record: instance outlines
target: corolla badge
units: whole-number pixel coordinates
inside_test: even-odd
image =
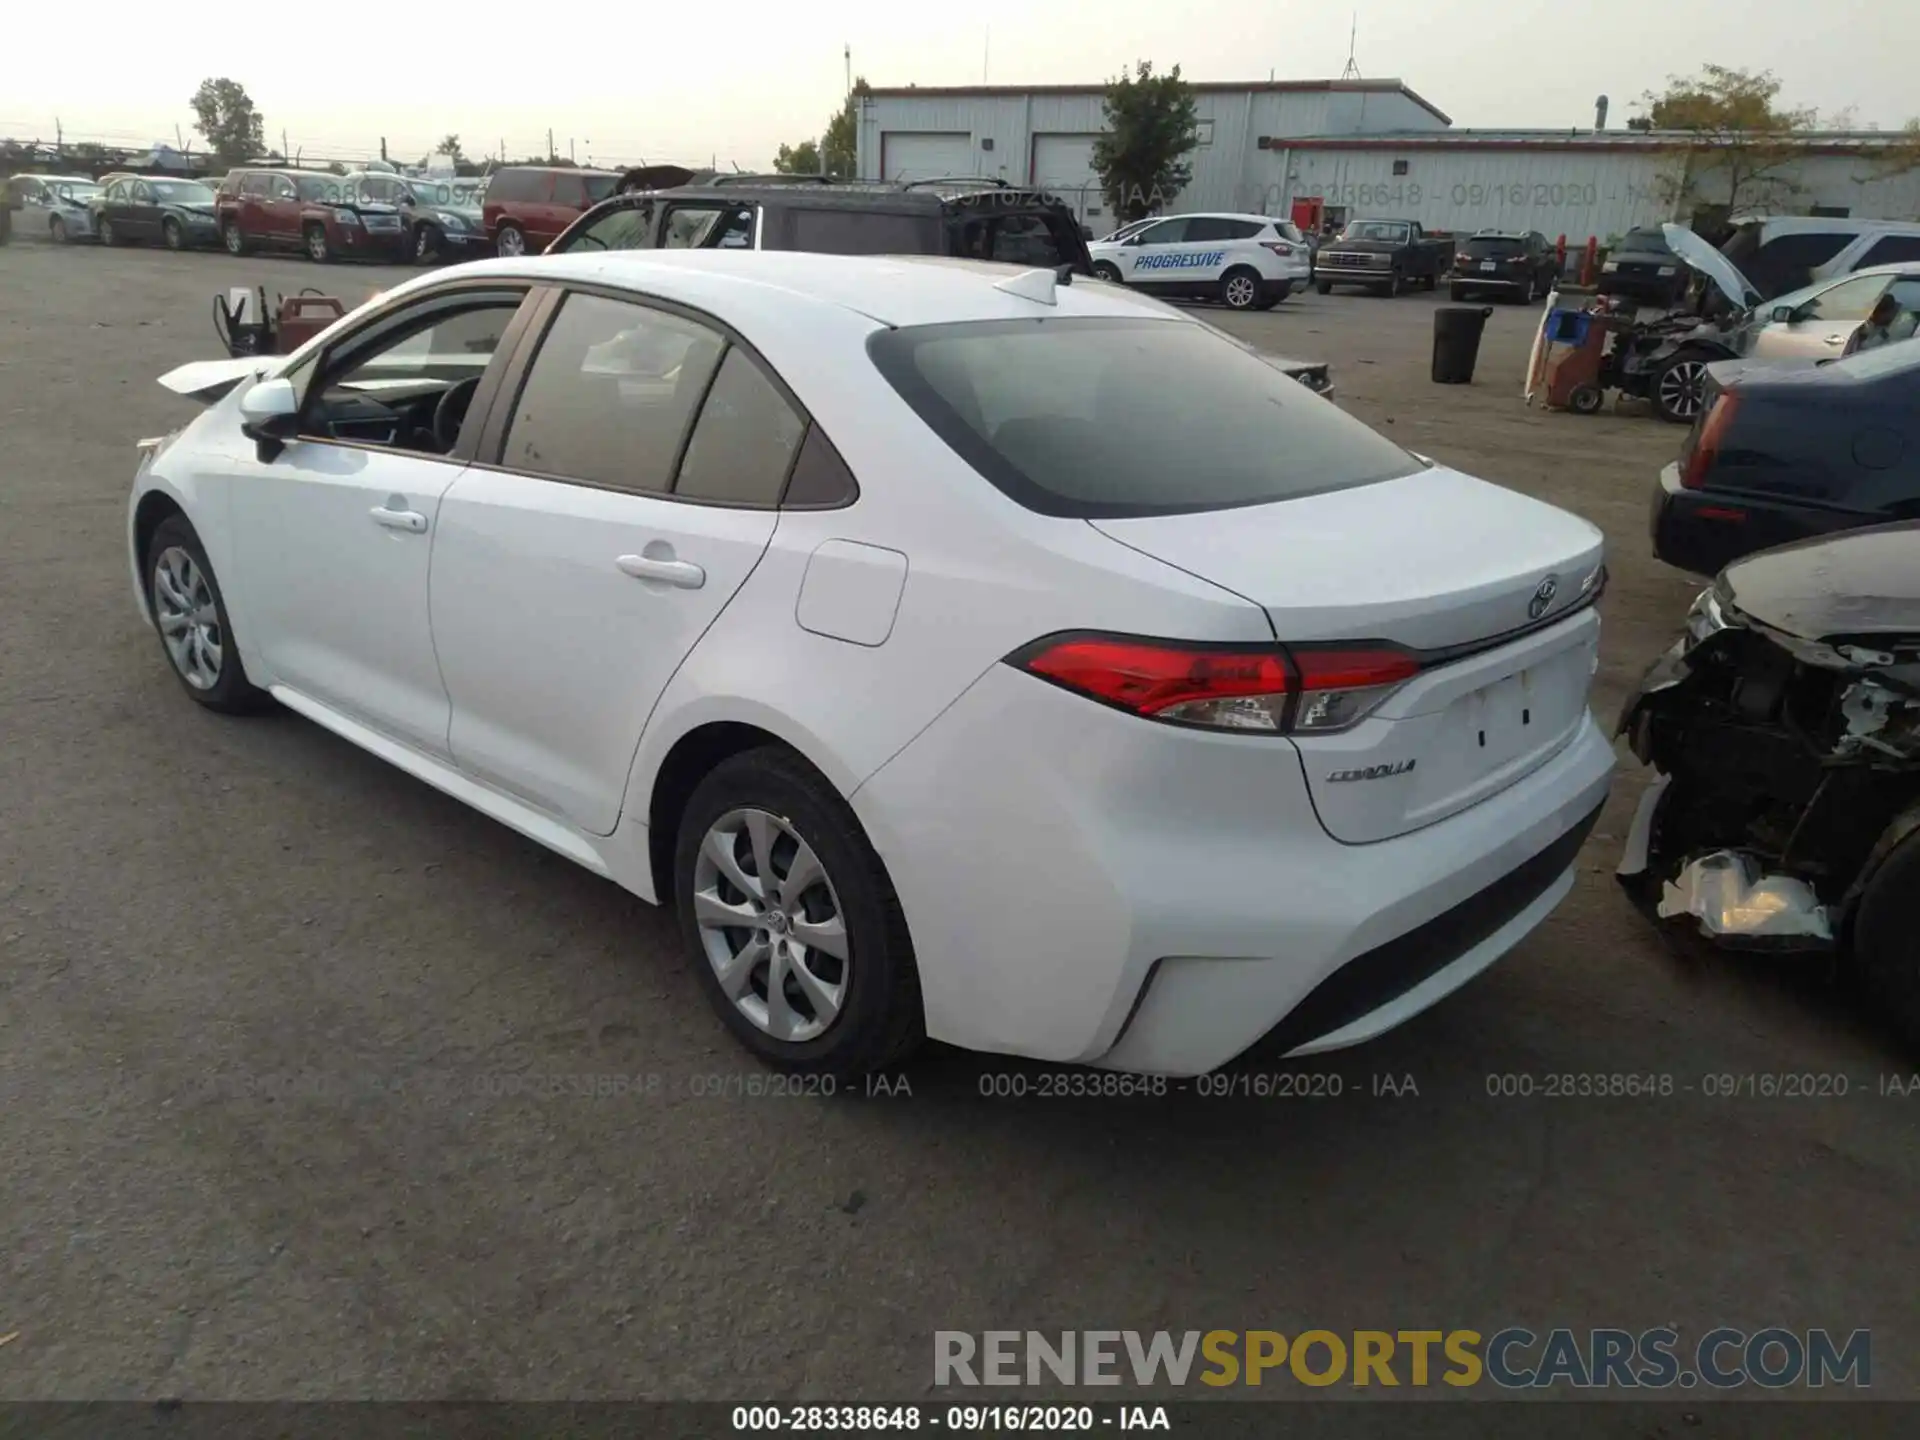
[[[1558,591],[1558,575],[1550,574],[1539,583],[1528,604],[1528,619],[1539,619],[1551,605]]]
[[[1408,773],[1416,767],[1417,761],[1412,758],[1401,762],[1338,770],[1328,774],[1328,782],[1354,782],[1388,778]]]

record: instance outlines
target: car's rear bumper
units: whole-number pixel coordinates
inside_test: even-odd
[[[1788,501],[1708,490],[1687,490],[1681,484],[1678,461],[1665,465],[1654,482],[1649,499],[1649,527],[1655,559],[1702,577],[1712,577],[1728,564],[1757,551],[1803,539],[1885,522],[1895,517],[1808,507]]]
[[[889,869],[914,937],[929,1035],[973,1048],[1179,1076],[1211,1071],[1302,1015],[1281,1040],[1296,1053],[1358,1043],[1418,1013],[1484,969],[1544,919],[1572,885],[1571,852],[1607,793],[1614,753],[1590,715],[1552,759],[1488,800],[1421,830],[1376,844],[1344,845],[1326,834],[1309,798],[1298,750],[1285,739],[1178,729],[1134,718],[999,665],[853,795],[853,802]]]
[[[1528,289],[1533,282],[1533,277],[1525,275],[1517,276],[1496,274],[1492,275],[1455,271],[1450,278],[1450,284],[1456,288],[1469,289],[1510,289],[1518,291]]]

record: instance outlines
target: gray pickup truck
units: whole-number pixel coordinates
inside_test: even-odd
[[[1449,268],[1453,251],[1453,235],[1425,231],[1417,220],[1366,220],[1351,221],[1337,238],[1320,247],[1314,258],[1314,285],[1319,294],[1329,294],[1336,285],[1362,286],[1380,294],[1397,295],[1414,283],[1431,291]]]

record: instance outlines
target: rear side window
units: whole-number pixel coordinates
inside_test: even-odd
[[[1853,238],[1853,233],[1812,232],[1781,235],[1761,243],[1749,262],[1735,258],[1735,263],[1765,295],[1775,295],[1811,283],[1813,269],[1834,258]]]
[[[850,503],[857,497],[858,489],[853,476],[837,449],[817,424],[810,427],[792,468],[782,503],[788,508],[830,508]]]
[[[1043,514],[1082,518],[1175,514],[1271,502],[1413,474],[1421,463],[1256,355],[1196,324],[1118,319],[1065,319],[926,326],[879,332],[868,345],[882,374],[930,427],[992,484],[1023,506]]]
[[[807,424],[746,354],[736,347],[728,349],[702,408],[673,489],[676,496],[742,506],[767,507],[776,506]]]
[[[1867,268],[1882,265],[1920,260],[1920,236],[1888,236],[1878,241],[1866,252],[1857,268]]]
[[[938,253],[937,230],[927,217],[840,209],[794,207],[785,212],[780,248],[809,252],[844,255],[925,254]]]
[[[709,329],[679,315],[576,292],[567,296],[545,337],[516,402],[500,463],[513,470],[645,493],[668,491],[683,437],[721,357],[725,341]]]

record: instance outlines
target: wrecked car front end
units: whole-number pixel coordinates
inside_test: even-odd
[[[1636,814],[1618,870],[1622,885],[1648,913],[1730,948],[1845,951],[1861,899],[1902,845],[1920,846],[1920,525],[1905,523],[1782,547],[1732,564],[1694,601],[1682,637],[1653,665],[1621,714],[1618,730],[1655,773]]]

